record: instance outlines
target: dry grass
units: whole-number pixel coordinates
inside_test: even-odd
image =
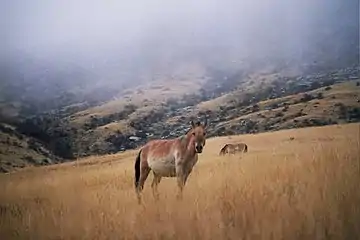
[[[133,187],[133,162],[136,151],[102,157],[85,159],[77,162],[42,168],[33,168],[10,174],[0,176],[0,236],[4,239],[255,239],[360,239],[360,193],[359,189],[360,173],[360,124],[355,124],[284,131],[273,133],[227,137],[208,140],[205,150],[189,179],[181,202],[175,200],[176,187],[176,179],[164,179],[159,186],[161,199],[156,204],[151,195],[150,184],[152,176],[146,183],[144,194],[144,205],[137,205]],[[250,152],[241,156],[219,158],[217,154],[223,143],[240,139],[248,144]]]

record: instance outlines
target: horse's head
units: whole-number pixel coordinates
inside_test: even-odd
[[[204,124],[200,124],[202,123],[199,121],[195,124],[192,120],[190,123],[192,128],[191,131],[190,131],[194,138],[195,148],[196,152],[198,153],[202,153],[204,147],[206,142],[206,131],[207,121],[205,120]]]

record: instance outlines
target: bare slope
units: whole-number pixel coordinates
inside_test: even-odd
[[[13,126],[5,124],[0,124],[0,172],[7,172],[26,167],[27,166],[36,166],[53,164],[61,161],[61,159],[55,156],[47,149],[46,149],[42,143],[33,138],[28,137],[16,131],[16,130]]]
[[[348,124],[315,128],[299,129],[252,135],[247,135],[209,139],[205,149],[187,183],[183,202],[175,201],[176,183],[175,179],[164,179],[160,185],[160,202],[155,203],[151,195],[150,186],[152,175],[146,183],[144,194],[144,206],[137,205],[133,187],[133,168],[135,151],[100,157],[92,157],[75,162],[45,167],[26,169],[15,173],[0,176],[0,235],[7,239],[32,238],[40,239],[49,238],[76,239],[80,238],[97,239],[107,239],[111,238],[124,239],[162,238],[183,239],[237,239],[242,238],[283,239],[359,239],[360,229],[357,223],[360,221],[360,193],[358,185],[360,178],[359,170],[360,124]],[[217,153],[225,142],[239,140],[249,144],[249,153],[242,156],[220,158]]]
[[[347,81],[349,82],[338,83],[325,87],[317,88],[317,89],[283,97],[261,101],[242,109],[236,109],[239,111],[228,111],[225,119],[217,127],[224,130],[228,134],[239,131],[263,131],[275,129],[282,129],[302,127],[357,121],[360,119],[360,110],[359,106],[360,98],[360,87],[358,81]],[[215,106],[226,106],[227,102],[220,103],[215,99],[211,109]],[[210,100],[207,105],[211,104]],[[223,132],[219,131],[220,135]]]

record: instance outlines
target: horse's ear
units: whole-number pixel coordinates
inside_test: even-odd
[[[205,118],[204,124],[204,128],[207,127],[208,123],[207,118]]]
[[[193,129],[195,126],[195,125],[192,119],[190,122],[190,124],[192,127]]]

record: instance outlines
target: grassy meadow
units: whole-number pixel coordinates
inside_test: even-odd
[[[0,175],[0,239],[360,239],[360,124],[347,124],[315,128],[295,129],[263,134],[245,135],[208,139],[203,153],[188,180],[182,201],[176,201],[176,180],[171,178],[163,179],[159,186],[160,198],[158,202],[153,199],[150,186],[152,179],[152,174],[148,179],[145,186],[142,205],[137,204],[134,188],[134,161],[137,151],[129,151],[125,153],[81,159],[75,162],[36,168],[27,168],[13,173]],[[249,153],[232,156],[221,157],[217,154],[224,143],[243,140],[249,147]]]

